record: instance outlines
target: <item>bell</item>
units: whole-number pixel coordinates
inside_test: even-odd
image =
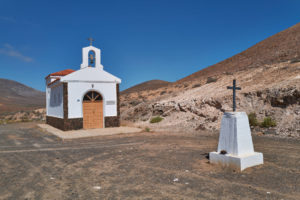
[[[94,64],[94,57],[91,53],[90,56],[90,64]]]

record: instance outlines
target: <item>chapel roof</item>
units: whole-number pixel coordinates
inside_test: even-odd
[[[109,73],[104,70],[93,67],[85,67],[75,72],[65,76],[60,79],[62,82],[77,81],[85,81],[104,82],[108,82],[121,83],[121,79]]]
[[[48,78],[50,76],[65,76],[74,72],[76,71],[71,69],[66,69],[61,71],[60,71],[49,74],[46,78]]]

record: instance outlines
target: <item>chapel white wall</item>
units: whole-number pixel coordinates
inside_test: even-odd
[[[101,83],[79,82],[68,82],[68,118],[81,118],[83,117],[82,108],[82,100],[84,95],[89,91],[93,90],[98,92],[102,95],[103,99],[103,107],[104,105],[103,113],[104,117],[111,116],[117,116],[117,100],[116,83]],[[113,101],[116,103],[113,105],[106,105],[107,101]],[[91,86],[94,85],[93,87]]]
[[[60,118],[63,118],[63,86],[62,84],[60,85],[51,87],[47,86],[46,91],[46,115],[49,116]]]

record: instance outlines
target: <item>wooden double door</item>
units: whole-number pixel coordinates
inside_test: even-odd
[[[91,91],[86,94],[83,99],[83,127],[84,129],[103,128],[103,123],[104,125],[103,118],[103,100],[102,96],[98,93],[94,91]]]

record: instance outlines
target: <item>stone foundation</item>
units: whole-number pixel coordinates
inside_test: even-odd
[[[48,116],[46,116],[46,123],[54,127],[64,131],[72,130],[76,130],[84,128],[83,127],[83,120],[82,118],[66,119],[59,118]]]
[[[105,117],[105,128],[110,127],[119,127],[120,125],[120,120],[119,116],[115,116],[111,117]]]
[[[64,119],[60,118],[53,117],[49,116],[46,116],[46,124],[48,124],[54,127],[59,129],[64,130]]]
[[[76,118],[72,119],[66,119],[64,123],[64,128],[65,132],[67,130],[75,130],[82,129],[83,127],[83,118]]]

